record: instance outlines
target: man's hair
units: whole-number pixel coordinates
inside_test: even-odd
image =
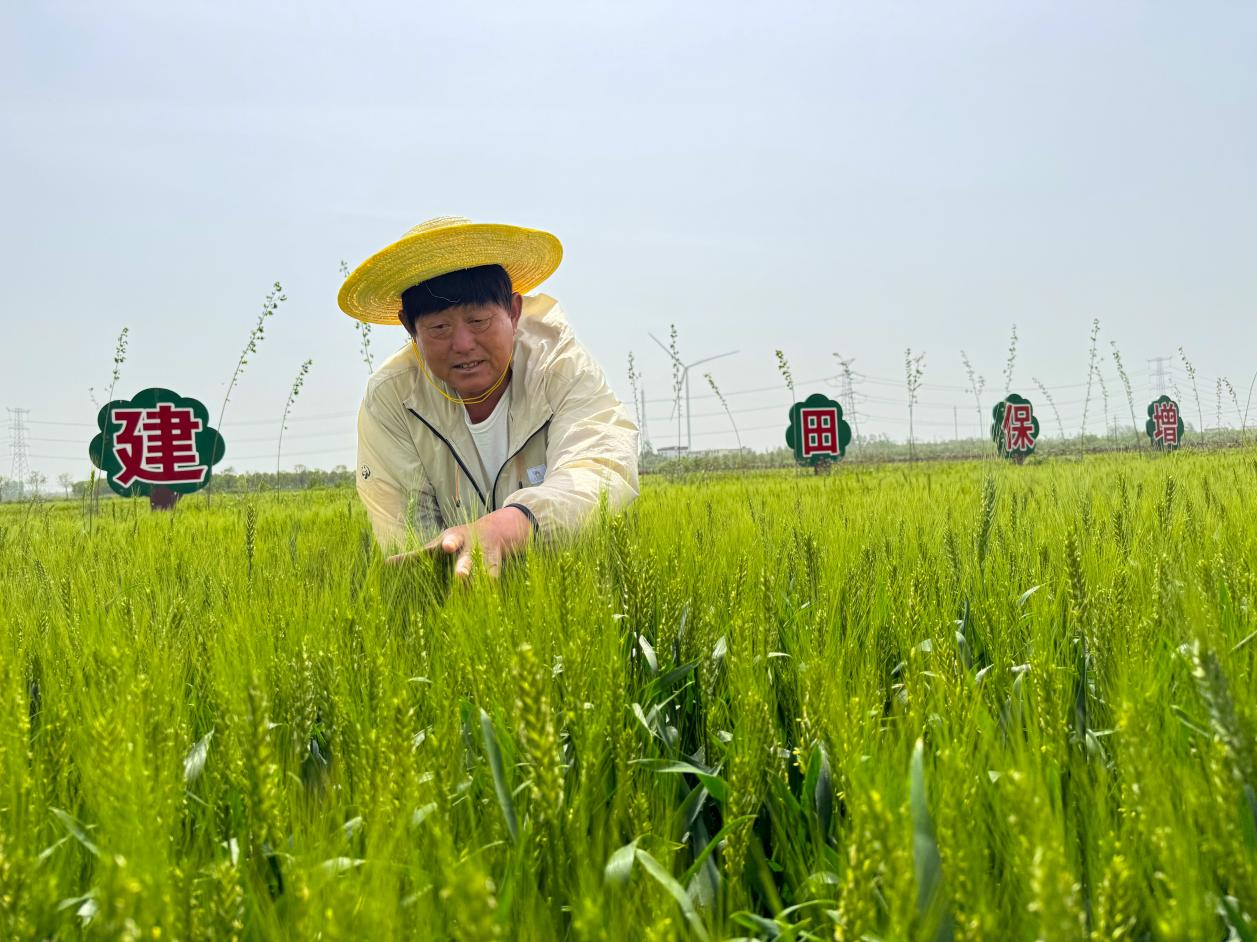
[[[477,305],[495,303],[510,311],[513,292],[510,277],[501,265],[493,264],[459,270],[435,277],[406,289],[401,295],[402,308],[400,318],[404,326],[413,334],[418,318],[440,312],[455,306],[467,304]]]

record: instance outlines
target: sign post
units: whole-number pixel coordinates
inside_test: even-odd
[[[803,465],[810,465],[817,474],[826,474],[833,463],[842,459],[852,436],[850,426],[843,418],[843,410],[839,403],[818,393],[792,405],[789,414],[790,423],[786,433],[786,442],[792,448],[796,461]]]
[[[210,482],[212,465],[220,461],[225,453],[225,443],[218,431],[210,427],[208,409],[198,400],[182,397],[167,388],[147,388],[138,393],[130,400],[114,400],[102,407],[97,416],[98,433],[89,444],[89,455],[94,465],[105,473],[110,489],[121,496],[149,496],[151,509],[171,509],[181,495],[200,490]]]
[[[1034,415],[1032,402],[1017,394],[1011,393],[996,405],[993,411],[993,423],[991,429],[991,436],[996,445],[999,455],[1020,464],[1034,452],[1040,429],[1039,419]]]

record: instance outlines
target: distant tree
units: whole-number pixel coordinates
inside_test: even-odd
[[[66,498],[69,500],[71,488],[74,482],[74,479],[72,475],[66,472],[62,472],[57,478],[58,483],[63,487],[66,493]]]
[[[39,471],[32,471],[28,476],[27,483],[31,485],[35,492],[35,496],[39,496],[41,486],[47,482],[47,476]]]

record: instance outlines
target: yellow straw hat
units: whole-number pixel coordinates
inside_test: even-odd
[[[435,217],[412,228],[402,238],[377,252],[363,262],[347,277],[338,294],[338,304],[346,314],[365,323],[398,324],[402,292],[426,280],[458,270],[492,264],[502,265],[511,279],[513,290],[523,295],[540,284],[558,267],[562,257],[562,246],[556,236],[544,231],[500,224],[473,223],[462,217]]]

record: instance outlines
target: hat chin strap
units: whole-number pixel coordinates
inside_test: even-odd
[[[412,349],[420,366],[421,372],[431,385],[447,400],[458,405],[475,405],[487,401],[501,386],[509,373],[513,360],[513,349],[507,364],[502,373],[490,388],[483,393],[473,397],[464,398],[452,396],[445,392],[430,373],[423,358],[418,351],[417,343],[412,337]]]

